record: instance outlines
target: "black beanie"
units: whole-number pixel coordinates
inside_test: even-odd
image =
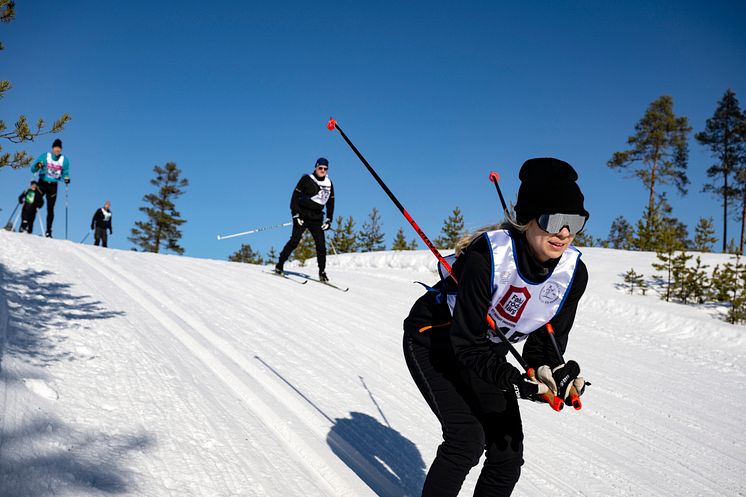
[[[58,147],[62,148],[62,141],[59,139],[55,139],[52,145],[52,148]]]
[[[319,157],[316,162],[316,166],[321,165],[327,166],[328,168],[329,163],[327,159],[323,157]]]
[[[521,182],[515,207],[517,220],[520,224],[524,224],[541,215],[558,213],[571,214],[579,214],[588,217],[589,213],[584,209],[584,197],[577,183],[578,175],[572,166],[566,162],[555,158],[536,158],[525,161],[518,175]]]

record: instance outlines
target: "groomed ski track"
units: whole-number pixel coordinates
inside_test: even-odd
[[[440,439],[437,422],[410,380],[401,355],[401,322],[413,300],[423,292],[412,280],[435,281],[429,253],[352,254],[330,258],[329,276],[353,287],[347,294],[319,285],[300,285],[262,275],[258,266],[96,248],[2,231],[0,235],[0,339],[4,338],[1,375],[0,496],[62,495],[389,496],[416,495]],[[717,310],[662,303],[655,297],[627,296],[614,286],[630,266],[649,274],[653,255],[593,249],[583,251],[592,278],[567,349],[592,382],[581,412],[552,413],[546,406],[522,403],[527,459],[515,496],[662,496],[745,495],[746,330],[711,318]],[[471,495],[477,470],[465,484],[461,495]],[[712,264],[728,258],[712,255]]]

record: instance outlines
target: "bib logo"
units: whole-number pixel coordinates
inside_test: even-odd
[[[505,295],[496,307],[495,309],[498,314],[509,322],[517,323],[519,320],[531,296],[527,288],[518,288],[511,285]]]
[[[540,301],[545,304],[552,304],[559,300],[559,288],[554,282],[549,282],[541,289],[539,297]]]

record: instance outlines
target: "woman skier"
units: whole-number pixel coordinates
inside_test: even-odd
[[[404,353],[407,365],[418,388],[441,423],[443,439],[425,480],[422,497],[457,496],[466,476],[486,451],[486,457],[474,493],[478,497],[509,496],[518,480],[523,459],[523,432],[517,397],[537,401],[550,390],[568,403],[572,386],[581,395],[585,385],[576,361],[563,362],[555,353],[544,324],[551,323],[563,355],[579,301],[587,285],[587,270],[572,242],[587,220],[583,194],[577,184],[577,173],[568,163],[554,158],[538,158],[525,161],[519,173],[521,184],[514,209],[516,218],[461,240],[456,247],[456,259],[452,266],[458,285],[448,276],[416,301],[404,323]],[[536,378],[529,378],[506,360],[507,347],[487,326],[487,315],[512,343],[527,339],[522,354],[528,365],[538,371]]]

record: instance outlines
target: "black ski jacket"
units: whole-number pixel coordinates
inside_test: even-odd
[[[504,344],[491,342],[487,336],[486,318],[492,299],[490,284],[493,272],[490,247],[485,237],[478,237],[453,264],[454,273],[459,282],[457,290],[457,302],[452,318],[444,298],[440,304],[437,300],[438,292],[430,292],[417,301],[405,321],[405,329],[420,343],[427,344],[420,331],[424,328],[450,326],[450,341],[455,355],[459,362],[477,374],[481,378],[506,390],[511,389],[511,384],[519,379],[512,377],[513,368],[508,366],[506,358],[508,350]],[[586,265],[579,259],[569,293],[561,310],[551,321],[562,354],[567,346],[568,335],[573,325],[578,303],[586,288],[588,277]],[[555,353],[548,334],[544,328],[530,334],[525,343],[522,354],[528,365],[535,368],[541,365],[555,366],[561,363]],[[510,231],[515,243],[517,258],[521,272],[529,279],[538,282],[545,280],[560,260],[554,259],[542,264],[535,260],[530,252],[524,234]],[[446,285],[453,290],[453,282],[449,278]],[[445,284],[441,282],[434,287],[439,290]]]
[[[311,200],[320,190],[319,186],[311,179],[309,175],[304,175],[298,182],[291,197],[290,205],[290,209],[293,216],[299,215],[302,220],[317,224],[321,224],[326,219],[332,220],[334,211],[334,187],[332,182],[330,196],[325,206],[323,206]],[[324,216],[324,208],[326,208],[326,215]]]
[[[103,212],[103,208],[98,208],[95,212],[92,218],[91,225],[91,229],[98,228],[102,228],[107,230],[112,234],[112,216],[110,216],[108,220],[106,220]],[[111,213],[110,209],[108,213]]]
[[[23,191],[19,196],[19,203],[23,204],[23,209],[33,208],[38,209],[44,206],[43,196],[42,193],[37,189],[34,193],[33,203],[28,204],[26,201],[26,197],[30,189]]]

